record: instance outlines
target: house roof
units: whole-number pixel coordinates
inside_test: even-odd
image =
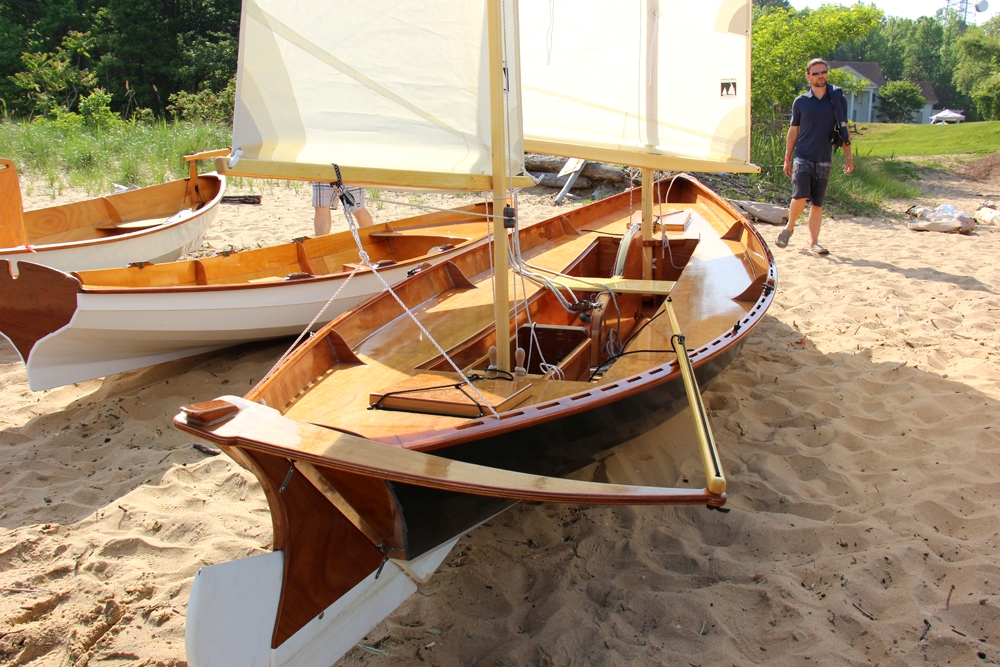
[[[940,102],[936,94],[932,82],[925,81],[915,82],[921,88],[921,93],[927,104],[936,105]]]
[[[849,67],[870,81],[878,87],[884,86],[886,82],[881,70],[879,63],[873,62],[830,61],[828,64],[830,68],[837,69]]]

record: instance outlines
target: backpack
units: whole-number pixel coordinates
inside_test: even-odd
[[[834,151],[841,148],[847,140],[846,136],[846,122],[842,120],[841,113],[843,98],[843,93],[841,89],[831,85],[829,87],[828,96],[832,104],[835,116],[835,123],[830,134],[830,141]],[[833,99],[839,95],[839,97],[836,101]]]

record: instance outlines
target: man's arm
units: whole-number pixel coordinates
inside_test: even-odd
[[[794,149],[796,144],[800,129],[798,125],[791,125],[786,138],[786,146],[784,162],[784,173],[790,178],[792,174],[792,161],[794,153]]]
[[[853,172],[854,168],[854,163],[851,145],[849,127],[845,120],[843,127],[844,143],[843,148],[845,156],[845,162],[844,173],[849,174]],[[847,104],[846,97],[841,93],[841,100],[843,111],[843,118],[847,119]]]

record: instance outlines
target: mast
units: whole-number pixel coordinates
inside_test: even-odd
[[[508,267],[508,238],[504,223],[503,210],[506,204],[507,174],[506,126],[503,17],[502,0],[487,0],[489,53],[489,70],[493,201],[494,303],[497,359],[496,368],[507,372],[511,372],[510,355]]]

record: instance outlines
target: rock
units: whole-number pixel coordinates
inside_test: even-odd
[[[560,177],[550,171],[546,173],[533,173],[532,176],[537,179],[540,179],[537,185],[546,187],[557,188],[562,188],[568,180],[569,176]],[[585,176],[580,175],[576,181],[572,189],[590,189],[594,187],[592,181]]]

